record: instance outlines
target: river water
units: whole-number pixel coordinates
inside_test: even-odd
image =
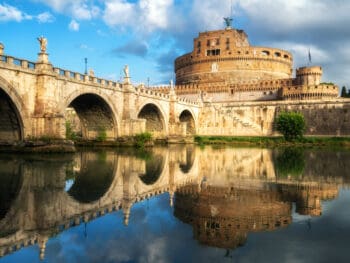
[[[350,262],[350,151],[326,149],[317,150],[290,148],[276,150],[255,148],[221,148],[186,146],[173,146],[148,150],[82,150],[74,154],[62,155],[0,155],[0,262],[254,262]]]

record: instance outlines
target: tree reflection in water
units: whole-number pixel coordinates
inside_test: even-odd
[[[302,177],[304,171],[305,165],[305,159],[304,152],[303,148],[284,148],[286,149],[281,149],[277,151],[275,158],[274,164],[275,164],[276,173],[277,177],[291,178],[297,179],[301,177]]]

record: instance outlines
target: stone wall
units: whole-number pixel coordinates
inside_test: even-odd
[[[205,135],[243,136],[269,136],[278,134],[274,128],[274,121],[276,117],[282,111],[294,111],[301,112],[305,117],[307,126],[306,135],[321,135],[346,136],[350,134],[350,100],[333,101],[306,101],[301,102],[297,101],[283,102],[259,102],[228,104],[215,104],[207,103],[202,110],[199,119],[199,129],[198,134]]]

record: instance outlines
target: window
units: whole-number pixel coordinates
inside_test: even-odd
[[[216,56],[220,55],[221,51],[220,53],[220,49],[214,49],[210,50],[207,50],[207,56]]]

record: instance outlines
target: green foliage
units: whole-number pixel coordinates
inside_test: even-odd
[[[341,92],[341,97],[346,98],[350,98],[350,90],[346,90],[348,89],[344,86],[343,85]]]
[[[283,134],[284,138],[288,141],[292,141],[296,139],[300,139],[302,138],[306,128],[304,116],[300,113],[294,112],[281,112],[277,118],[276,123],[276,127],[279,132]]]
[[[99,126],[97,135],[96,140],[100,142],[106,141],[107,137],[106,129],[104,127],[100,127]]]
[[[152,134],[148,132],[143,132],[145,133],[142,133],[135,135],[134,140],[135,138],[135,146],[141,148],[143,148],[148,141],[149,143],[152,139]]]
[[[341,97],[347,97],[347,93],[346,88],[347,87],[343,86],[341,92]]]
[[[204,143],[204,138],[201,136],[195,136],[194,139],[194,141],[200,145],[203,145]]]
[[[276,172],[278,177],[287,177],[300,178],[302,175],[304,171],[305,166],[304,153],[302,148],[287,148],[283,150],[283,152],[278,154],[275,160],[275,166]]]
[[[67,120],[65,124],[66,128],[66,139],[75,140],[76,140],[78,136],[77,135],[73,130],[70,121]]]

